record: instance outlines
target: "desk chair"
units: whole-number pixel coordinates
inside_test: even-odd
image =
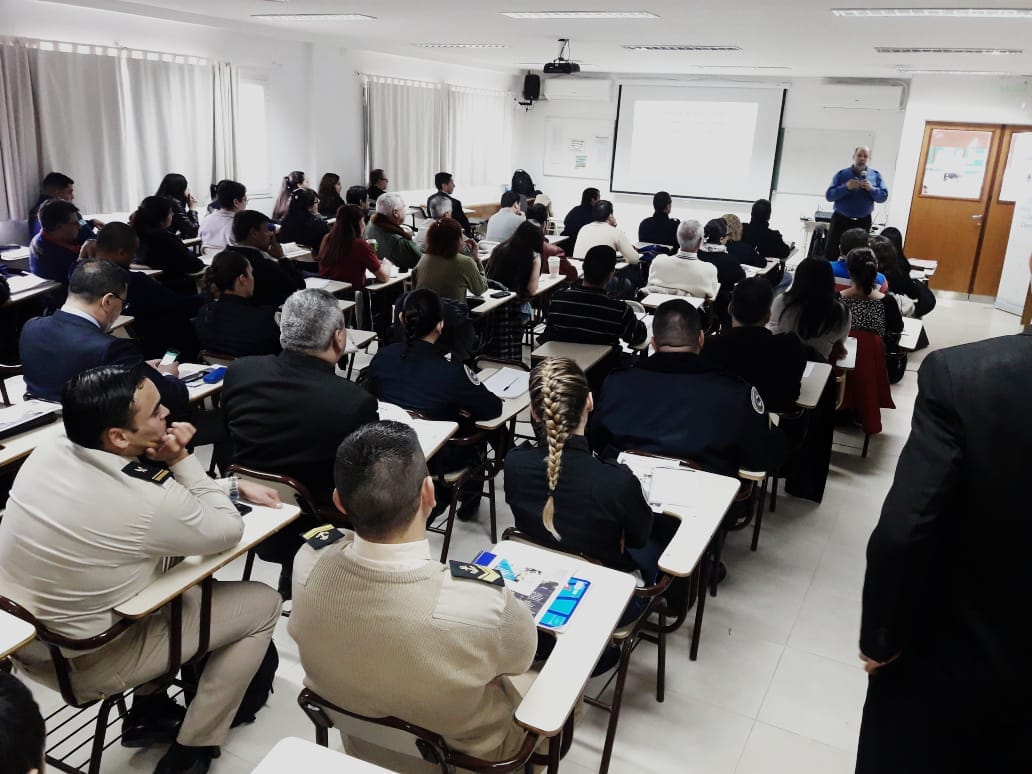
[[[495,479],[498,470],[486,454],[479,462],[454,470],[432,474],[433,481],[448,489],[451,495],[447,513],[442,522],[428,523],[426,531],[442,535],[444,539],[440,561],[446,565],[458,506],[459,498],[463,485],[472,481],[480,481],[479,498],[487,497],[489,502],[491,542],[497,542],[497,525]],[[487,443],[490,439],[490,432],[483,430],[477,430],[466,436],[452,436],[443,448],[464,449]],[[407,411],[409,415],[416,419],[429,419],[415,411]],[[484,481],[489,486],[486,496],[483,491]]]
[[[207,365],[216,366],[227,366],[236,359],[236,356],[218,353],[211,350],[201,349],[198,356],[201,362]]]
[[[260,483],[276,490],[283,502],[295,502],[304,514],[320,523],[331,522],[346,526],[344,516],[334,508],[318,506],[306,486],[292,477],[258,470],[233,463],[227,469],[227,474],[235,475],[239,478]],[[247,552],[242,580],[250,580],[257,551],[257,547]]]
[[[6,379],[24,374],[23,368],[20,364],[12,365],[0,364],[0,397],[2,397],[3,405],[8,406],[12,405],[7,389],[6,383]]]
[[[665,697],[665,671],[667,626],[666,621],[667,608],[664,596],[672,580],[671,576],[661,574],[659,580],[653,585],[636,588],[631,599],[645,601],[645,608],[634,620],[619,627],[613,632],[611,643],[620,649],[620,657],[616,671],[595,697],[585,696],[584,701],[606,711],[610,714],[603,750],[599,774],[606,774],[610,766],[630,658],[631,654],[645,637],[643,628],[647,620],[654,614],[658,616],[658,626],[652,629],[657,647],[656,701],[662,703]],[[510,527],[503,532],[502,540],[512,540],[530,544],[555,553],[573,556],[598,565],[597,560],[584,554],[562,550],[553,543],[546,543]],[[601,701],[600,697],[615,678],[614,694],[609,702]]]
[[[116,708],[118,717],[124,719],[129,712],[124,698],[132,690],[90,699],[80,699],[74,692],[71,677],[71,665],[64,651],[85,652],[109,644],[133,625],[132,621],[121,619],[104,632],[89,638],[74,639],[52,631],[18,603],[0,595],[0,609],[32,625],[36,631],[36,641],[46,647],[52,661],[59,690],[65,704],[44,718],[47,724],[53,724],[48,731],[48,740],[60,732],[65,735],[46,749],[47,766],[69,774],[99,774],[104,750],[121,738],[121,734],[106,742],[107,730],[115,721],[108,720],[112,708]],[[182,597],[177,597],[170,603],[169,646],[169,663],[167,671],[153,681],[164,680],[182,686],[175,678],[182,664]],[[210,633],[211,611],[211,582],[202,585],[202,601],[198,651],[188,664],[207,654]],[[93,722],[92,737],[59,754],[58,749],[67,744],[75,744],[74,736]],[[92,741],[89,758],[76,768],[67,761]],[[82,716],[99,701],[95,719]]]
[[[519,750],[509,758],[501,761],[491,761],[467,755],[450,748],[442,737],[430,730],[394,717],[374,718],[347,711],[306,688],[298,695],[298,704],[315,726],[317,744],[327,748],[329,728],[336,728],[344,734],[364,740],[390,751],[412,758],[414,762],[421,760],[435,767],[443,774],[451,774],[458,769],[474,772],[490,772],[494,774],[524,770],[529,772],[532,765],[545,765],[549,759],[534,752],[540,738],[537,734],[528,732]],[[561,745],[556,762],[568,751],[573,736],[573,720],[572,714],[563,730]]]
[[[856,367],[852,372],[847,374],[839,407],[840,410],[854,410],[860,420],[864,435],[864,441],[861,456],[866,458],[871,436],[882,431],[881,408],[895,408],[891,393],[885,355],[885,343],[877,332],[853,328],[849,335],[858,340]]]

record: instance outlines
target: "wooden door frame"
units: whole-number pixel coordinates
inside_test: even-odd
[[[967,289],[959,292],[970,294],[973,286],[985,234],[986,217],[991,205],[991,197],[995,181],[1001,146],[996,140],[996,134],[991,142],[986,165],[986,171],[978,199],[964,200],[953,197],[930,196],[923,194],[921,190],[923,183],[932,132],[936,129],[952,129],[999,132],[1001,140],[1007,126],[1003,124],[982,124],[954,121],[926,121],[924,136],[920,153],[911,206],[911,216],[913,211],[915,201],[919,199],[933,199],[975,202],[985,200],[979,234],[976,244],[970,273],[967,280]],[[908,215],[908,232],[910,218]]]

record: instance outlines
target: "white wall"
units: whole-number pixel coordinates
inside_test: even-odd
[[[536,103],[530,111],[517,115],[514,165],[529,170],[538,188],[552,197],[555,214],[560,218],[579,201],[582,190],[590,186],[598,187],[613,203],[618,222],[635,239],[639,220],[652,214],[651,197],[615,193],[610,192],[608,178],[596,180],[543,176],[545,119],[549,117],[603,119],[616,122],[617,98],[615,87],[612,100],[607,102],[543,101]],[[791,79],[782,123],[785,127],[835,130],[858,129],[875,132],[873,166],[884,173],[892,191],[896,155],[903,119],[903,111],[825,109],[820,106],[816,93],[822,79],[814,78]],[[774,197],[773,225],[781,230],[787,240],[802,244],[803,232],[799,219],[803,214],[811,218],[818,207],[824,206],[822,196],[791,196]],[[683,219],[695,218],[702,222],[729,212],[737,213],[744,221],[748,220],[749,205],[736,202],[718,202],[688,199],[675,199],[673,216]],[[842,168],[849,164],[853,148],[843,148]],[[691,82],[689,78],[664,77],[664,83]],[[615,83],[642,78],[613,75]],[[828,182],[837,169],[828,169]]]

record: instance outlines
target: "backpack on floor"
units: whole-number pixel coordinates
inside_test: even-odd
[[[270,694],[274,691],[273,684],[279,662],[278,653],[274,642],[270,641],[269,646],[264,658],[253,677],[243,697],[232,722],[231,728],[254,722],[257,714],[265,705]],[[196,688],[208,658],[206,655],[199,662],[182,667],[182,673],[184,684],[184,698],[188,707],[196,693]]]

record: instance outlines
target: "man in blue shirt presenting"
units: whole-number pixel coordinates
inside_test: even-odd
[[[872,222],[871,214],[876,203],[884,203],[887,199],[888,191],[879,172],[867,166],[871,149],[861,146],[855,149],[852,166],[836,173],[826,193],[826,200],[834,203],[834,213],[831,220],[825,257],[830,261],[838,259],[840,237],[844,231],[853,228],[862,228],[868,232]]]

